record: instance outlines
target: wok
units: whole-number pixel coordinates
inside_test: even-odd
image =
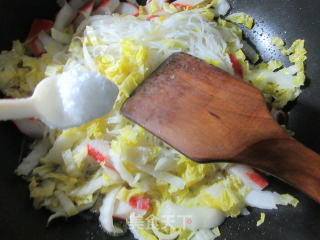
[[[254,0],[229,0],[233,8],[232,12],[242,11],[248,13],[255,18],[255,25],[252,31],[245,30],[244,35],[254,44],[264,60],[277,59],[289,63],[270,43],[271,37],[276,36],[282,37],[289,45],[297,38],[305,38],[308,58],[306,65],[307,81],[306,86],[298,100],[287,107],[289,113],[288,128],[295,131],[295,137],[307,146],[320,153],[320,79],[320,35],[318,31],[320,23],[320,2],[312,0]],[[27,183],[19,177],[15,176],[14,171],[22,157],[27,154],[27,148],[30,141],[20,133],[11,122],[0,122],[0,149],[1,157],[0,180],[0,235],[3,240],[34,240],[38,239],[45,240],[87,240],[114,239],[106,234],[99,226],[97,216],[87,212],[68,219],[58,219],[54,221],[46,228],[46,222],[50,213],[46,209],[35,210],[29,197]],[[250,216],[227,219],[221,227],[222,239],[248,240],[253,239],[306,239],[313,240],[320,238],[320,206],[305,195],[273,177],[269,177],[270,186],[269,190],[281,193],[290,193],[299,199],[300,203],[297,208],[289,207],[281,207],[277,210],[263,210],[266,214],[266,222],[259,227],[255,226],[262,210],[252,209]],[[52,18],[58,9],[55,0],[48,1],[35,0],[31,1],[15,0],[8,1],[0,0],[0,49],[10,49],[12,40],[17,39],[23,40],[27,33],[33,18]],[[132,235],[128,234],[118,239],[133,239]]]

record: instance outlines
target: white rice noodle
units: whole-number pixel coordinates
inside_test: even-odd
[[[90,70],[97,71],[96,65],[87,48],[87,43],[88,42],[84,41],[83,46],[83,52],[84,62],[85,64]]]
[[[136,44],[142,44],[148,51],[148,59],[146,64],[149,68],[150,72],[157,68],[165,59],[173,53],[183,50],[190,54],[200,58],[208,58],[220,62],[220,67],[230,73],[233,73],[232,65],[226,52],[227,46],[226,41],[230,39],[229,34],[236,38],[235,42],[238,42],[237,48],[242,46],[240,40],[231,29],[221,31],[215,22],[206,21],[204,17],[196,9],[191,11],[177,13],[169,17],[162,22],[152,21],[142,21],[130,16],[121,17],[117,16],[93,16],[88,19],[88,23],[93,30],[97,38],[108,47],[102,48],[99,46],[94,46],[87,50],[95,57],[101,55],[114,56],[120,59],[121,39],[135,39]],[[98,48],[100,51],[93,50]]]

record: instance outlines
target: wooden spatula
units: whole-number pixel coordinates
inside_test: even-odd
[[[199,59],[184,53],[176,53],[171,56],[136,89],[132,95],[124,104],[121,110],[124,115],[144,128],[148,130],[191,159],[200,163],[217,162],[235,162],[249,165],[268,172],[282,179],[310,196],[320,203],[320,156],[297,141],[292,137],[273,119],[268,110],[262,94],[253,86]]]

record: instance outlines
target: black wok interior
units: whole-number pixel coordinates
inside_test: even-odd
[[[278,50],[270,45],[271,37],[276,36],[282,37],[290,45],[296,38],[302,38],[306,40],[307,56],[306,71],[308,79],[306,86],[298,100],[287,107],[289,114],[288,128],[296,132],[295,137],[307,146],[320,153],[320,69],[318,65],[320,61],[320,34],[318,30],[320,25],[320,2],[312,0],[229,0],[233,8],[232,12],[242,11],[248,13],[255,18],[255,25],[252,31],[245,30],[245,36],[254,44],[264,60],[280,59],[288,63],[285,57],[281,56]],[[46,222],[50,212],[44,209],[35,210],[29,197],[27,183],[15,175],[14,171],[23,156],[27,155],[26,149],[30,141],[21,134],[11,122],[0,122],[0,148],[1,156],[0,181],[0,238],[6,240],[73,240],[90,240],[113,239],[109,236],[99,227],[97,217],[87,212],[68,219],[59,219],[54,221],[47,227]],[[300,203],[297,208],[289,207],[281,207],[277,210],[263,210],[266,214],[266,219],[263,225],[256,227],[256,223],[262,210],[250,209],[250,216],[233,219],[229,218],[220,228],[222,235],[219,239],[235,239],[239,240],[268,239],[302,239],[315,240],[320,238],[320,205],[303,194],[284,183],[272,177],[269,177],[270,185],[269,190],[276,191],[280,193],[290,193],[299,199]],[[0,50],[10,49],[12,40],[18,39],[23,40],[27,33],[33,18],[53,18],[58,8],[55,0],[35,0],[31,1],[15,0],[0,0]],[[133,239],[132,235],[128,234],[120,239]]]

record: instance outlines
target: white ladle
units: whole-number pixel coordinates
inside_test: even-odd
[[[78,126],[100,117],[106,114],[111,110],[118,95],[118,89],[116,85],[99,73],[86,71],[69,71],[56,76],[47,78],[41,81],[36,87],[32,96],[28,98],[20,99],[10,99],[0,100],[0,120],[6,120],[28,118],[34,117],[39,119],[52,128],[68,128]]]

